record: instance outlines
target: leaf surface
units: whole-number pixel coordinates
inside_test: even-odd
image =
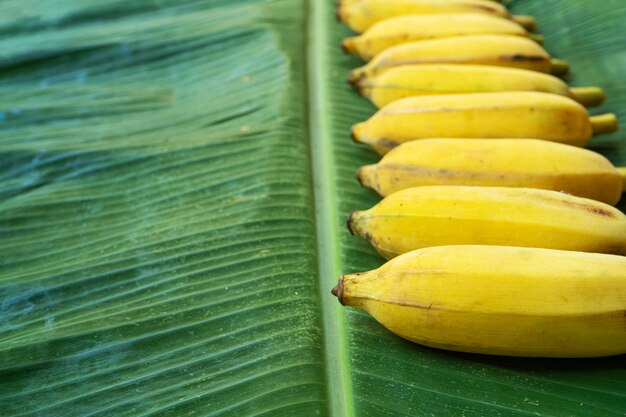
[[[586,360],[536,360],[465,355],[420,347],[392,335],[364,313],[341,308],[329,292],[340,274],[376,268],[383,261],[361,240],[349,235],[343,224],[350,211],[371,206],[378,198],[353,180],[356,168],[377,158],[371,151],[349,140],[349,126],[370,116],[374,108],[348,88],[344,76],[360,62],[341,53],[338,42],[350,32],[335,21],[332,1],[276,0],[133,0],[81,0],[71,1],[7,0],[0,5],[0,160],[0,415],[5,416],[429,416],[620,416],[626,411],[626,357]],[[626,119],[626,91],[622,79],[626,56],[621,44],[626,7],[620,0],[551,2],[520,0],[511,3],[514,12],[536,15],[552,54],[572,62],[574,85],[601,85],[610,97],[603,109]],[[626,148],[620,133],[593,140],[592,145],[617,164],[626,165]]]

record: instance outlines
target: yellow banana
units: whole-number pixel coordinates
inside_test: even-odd
[[[418,250],[395,258],[376,270],[343,276],[332,292],[342,304],[365,310],[389,330],[410,341],[437,348],[466,352],[499,355],[541,357],[599,357],[626,353],[626,327],[624,323],[626,307],[626,257],[544,249],[492,246],[445,246]]]
[[[425,95],[433,95],[490,92],[525,91],[534,91],[550,93],[566,96],[572,98],[586,106],[597,106],[603,103],[605,96],[603,90],[597,87],[580,87],[569,88],[566,83],[557,77],[529,70],[479,65],[424,64],[394,67],[373,78],[365,78],[355,83],[355,88],[364,96],[371,100],[378,108],[402,98]]]
[[[550,55],[539,45],[530,39],[519,36],[503,35],[471,35],[411,42],[391,47],[378,55],[364,66],[354,69],[350,74],[348,79],[351,83],[362,82],[395,67],[407,65],[426,64],[446,64],[483,65],[518,68],[558,75],[566,74],[569,69],[568,64],[560,60],[551,59]]]
[[[529,92],[501,92],[410,97],[395,101],[382,108],[367,121],[352,126],[352,136],[356,141],[368,144],[378,152],[382,154],[401,143],[416,139],[431,138],[534,138],[580,146],[585,146],[593,134],[617,131],[617,118],[611,114],[590,117],[584,107],[570,98],[547,93]]]
[[[359,55],[364,60],[368,61],[379,53],[393,46],[409,42],[448,37],[487,34],[494,34],[530,37],[536,41],[542,40],[536,35],[530,35],[521,25],[505,18],[483,14],[469,13],[438,15],[415,15],[401,16],[384,20],[377,23],[360,36],[347,38],[342,42],[342,46],[346,52]]]
[[[626,168],[616,169],[603,155],[584,149],[552,142],[533,139],[514,139],[498,141],[486,139],[426,139],[402,144],[385,155],[379,163],[360,167],[357,177],[362,184],[375,190],[384,197],[410,187],[433,185],[460,185],[535,188],[559,191],[604,202],[613,205],[619,201],[626,186]]]
[[[388,18],[405,15],[435,14],[478,13],[509,18],[532,30],[536,27],[536,20],[530,16],[512,16],[505,7],[490,0],[373,0],[345,1],[339,0],[336,13],[337,18],[341,21],[346,23],[350,28],[359,33],[364,31],[376,23]]]
[[[388,259],[410,251],[425,247],[456,244],[501,245],[558,249],[626,255],[626,217],[622,212],[607,204],[554,191],[525,188],[456,186],[426,186],[405,189],[392,194],[369,210],[352,212],[348,222],[348,227],[352,233],[367,239],[380,254]]]

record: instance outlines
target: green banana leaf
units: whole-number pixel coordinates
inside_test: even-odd
[[[491,357],[447,352],[414,345],[392,335],[364,313],[341,308],[329,291],[341,273],[373,269],[383,262],[364,241],[349,235],[343,223],[350,211],[370,207],[378,198],[355,182],[356,168],[377,158],[371,151],[349,140],[349,125],[368,117],[375,109],[345,84],[346,73],[360,62],[341,53],[338,41],[350,31],[335,21],[333,0],[2,0],[0,8],[0,416],[594,416],[623,416],[626,412],[626,356],[588,360],[553,360]],[[623,34],[626,6],[623,0],[514,1],[510,5],[516,13],[536,15],[551,53],[572,63],[574,85],[601,85],[610,96],[602,111],[614,111],[626,121],[626,53]],[[591,145],[617,164],[626,165],[626,145],[620,133],[594,139]]]

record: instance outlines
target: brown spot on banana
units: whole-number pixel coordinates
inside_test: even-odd
[[[604,209],[596,207],[587,207],[587,211],[591,212],[591,213],[599,215],[604,217],[615,218],[615,214]]]
[[[584,211],[603,217],[614,218],[618,218],[617,212],[619,213],[616,208],[615,211],[605,208],[598,206],[603,203],[597,203],[591,200],[587,203],[580,203],[572,201],[566,199],[562,199],[542,197],[543,201],[549,201],[556,204],[560,204],[571,208],[578,209]],[[561,193],[565,195],[565,193]]]
[[[515,55],[507,55],[501,56],[501,60],[517,62],[541,62],[546,60],[546,57],[533,55],[513,54]]]
[[[613,245],[609,245],[607,246],[599,246],[593,251],[595,252],[621,256],[626,256],[626,248],[619,246]]]

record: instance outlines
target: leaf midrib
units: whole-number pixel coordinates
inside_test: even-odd
[[[329,1],[311,0],[307,4],[309,18],[307,24],[307,78],[309,89],[309,120],[311,172],[315,210],[317,251],[321,315],[326,363],[325,367],[328,393],[328,414],[334,417],[350,417],[355,416],[350,376],[345,314],[339,303],[330,294],[330,290],[341,273],[338,218],[335,185],[335,163],[331,142],[329,109],[331,101],[328,96],[330,89],[327,81],[330,65],[327,60]]]

